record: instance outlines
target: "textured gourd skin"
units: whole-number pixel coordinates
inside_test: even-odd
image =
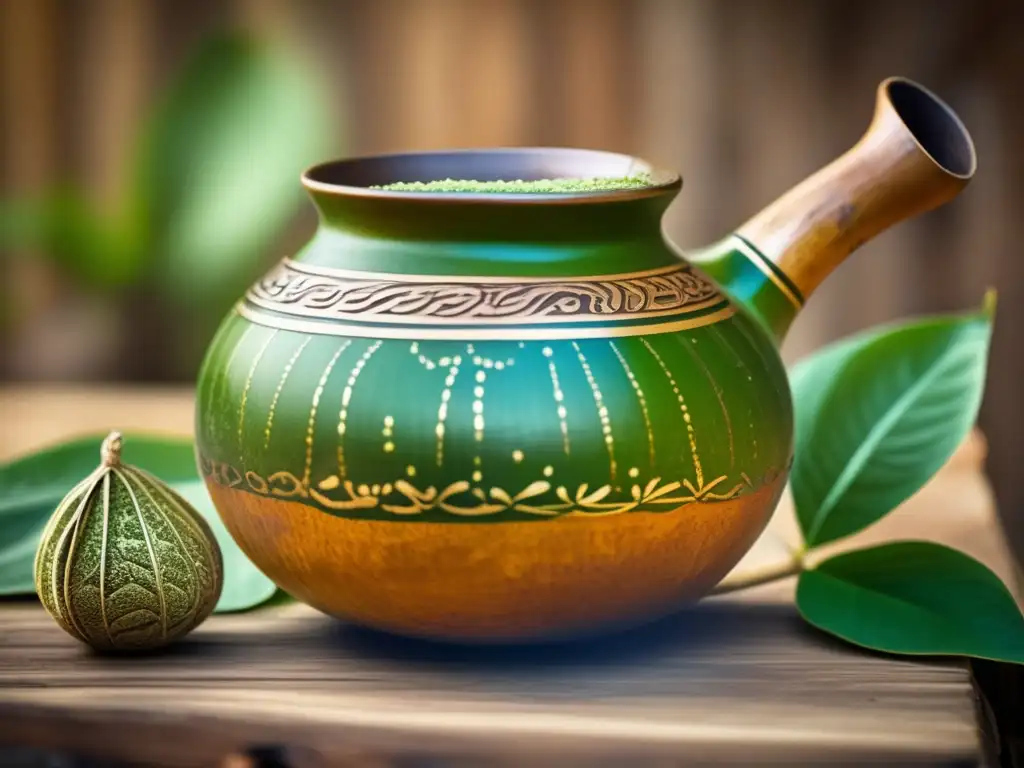
[[[530,642],[581,636],[650,620],[706,594],[754,545],[783,491],[792,457],[792,407],[785,367],[766,329],[664,245],[657,226],[666,191],[659,197],[568,205],[507,203],[462,210],[454,202],[393,212],[376,198],[335,221],[328,208],[353,202],[322,198],[322,228],[302,252],[276,266],[231,310],[209,348],[197,385],[195,429],[199,468],[227,530],[253,563],[287,593],[331,615],[394,633],[458,642]]]
[[[752,320],[737,314],[717,323],[676,334],[608,339],[473,342],[386,340],[306,335],[263,327],[232,315],[214,343],[197,392],[197,447],[208,490],[231,535],[253,563],[289,594],[329,614],[390,632],[433,639],[481,642],[561,639],[641,622],[703,595],[734,566],[762,532],[781,495],[792,455],[792,409],[784,368],[766,336]],[[613,480],[609,444],[602,439],[601,407],[607,410],[616,466]],[[438,462],[439,403],[447,404],[441,467]],[[484,401],[483,441],[476,439],[474,402]],[[462,359],[456,376],[449,366],[426,367],[430,361]],[[556,401],[549,364],[555,366],[561,399]],[[339,409],[348,409],[344,436],[339,434]],[[637,392],[616,352],[621,355],[643,395]],[[346,482],[339,482],[339,456],[345,462]]]
[[[45,608],[65,631],[98,650],[147,650],[166,646],[190,632],[209,616],[220,597],[223,581],[222,555],[210,527],[197,512],[159,480],[138,468],[106,462],[68,494],[55,511],[44,532],[35,561],[36,590]]]

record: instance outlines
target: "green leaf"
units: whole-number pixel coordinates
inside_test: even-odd
[[[993,573],[981,563],[953,549],[929,542],[905,541],[840,554],[801,574],[797,589],[797,606],[804,619],[819,629],[863,647],[891,653],[914,655],[956,655],[1024,664],[1024,617],[1009,591]]]
[[[143,141],[135,189],[142,215],[160,245],[157,281],[171,296],[186,296],[200,307],[207,299],[232,298],[265,267],[264,259],[303,199],[299,176],[307,166],[327,156],[334,134],[325,96],[315,71],[289,50],[237,34],[226,34],[208,39],[187,63],[157,111]]]
[[[842,367],[843,362],[871,340],[867,335],[838,341],[823,348],[811,356],[797,363],[788,373],[792,393],[800,393],[798,401],[794,403],[795,415],[795,431],[794,444],[802,447],[810,444],[814,428],[823,405],[827,401],[838,370]]]
[[[71,190],[60,190],[36,200],[7,201],[0,205],[0,248],[36,251],[55,262],[71,276],[83,284],[101,290],[121,287],[135,283],[140,277],[145,266],[144,250],[135,238],[135,232],[123,223],[100,215],[81,194]]]
[[[100,446],[105,434],[77,439],[21,458],[0,467],[0,595],[34,593],[33,562],[40,535],[49,517],[66,494],[100,465]],[[131,434],[125,436],[124,460],[149,471],[167,482],[196,479],[197,474],[192,442],[183,439]]]
[[[791,481],[797,515],[807,546],[815,546],[856,533],[878,520],[919,490],[947,462],[975,422],[984,386],[995,296],[991,296],[982,311],[885,326],[832,345],[797,364],[790,374],[796,418],[795,455]]]
[[[279,588],[278,588],[273,597],[265,602],[260,604],[260,608],[273,608],[294,605],[300,602],[290,594]]]
[[[232,538],[214,507],[204,483],[198,480],[174,484],[173,489],[203,515],[212,528],[220,547],[224,563],[224,583],[222,593],[215,609],[216,613],[236,612],[253,608],[274,598],[278,590],[275,584],[253,565]]]

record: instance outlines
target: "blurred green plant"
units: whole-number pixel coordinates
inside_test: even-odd
[[[24,250],[51,259],[83,290],[108,296],[145,292],[168,304],[171,312],[186,312],[189,323],[208,332],[228,306],[265,267],[270,251],[296,213],[304,197],[297,177],[305,167],[338,149],[326,91],[316,71],[301,56],[282,45],[235,31],[213,35],[198,46],[144,121],[133,146],[122,195],[112,214],[102,215],[84,190],[72,187],[53,188],[33,198],[0,203],[0,249]]]

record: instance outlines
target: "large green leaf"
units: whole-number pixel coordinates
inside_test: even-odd
[[[1024,664],[1024,618],[1009,591],[986,566],[958,551],[934,543],[906,541],[843,553],[800,575],[796,598],[799,611],[811,625],[852,643],[875,650],[909,655],[958,655]]]
[[[333,144],[333,130],[326,100],[316,72],[290,50],[237,34],[225,34],[208,39],[187,63],[157,111],[143,141],[135,194],[141,213],[153,233],[159,257],[157,280],[174,296],[187,297],[199,308],[206,299],[231,298],[263,268],[274,242],[302,200],[299,173],[315,161],[323,160]]]
[[[791,480],[798,519],[807,545],[816,546],[857,532],[884,516],[920,489],[948,460],[975,422],[984,387],[994,299],[990,298],[982,312],[933,318],[883,327],[827,347],[796,365],[791,374],[796,423],[795,457]]]
[[[0,595],[33,594],[33,559],[43,527],[59,503],[74,486],[96,469],[100,462],[100,446],[105,434],[77,439],[21,458],[0,467]],[[192,443],[185,439],[128,434],[125,438],[124,460],[149,471],[167,482],[194,480],[197,475]]]
[[[222,593],[215,609],[217,613],[242,611],[265,603],[277,594],[277,586],[255,567],[238,546],[227,530],[214,507],[204,483],[198,480],[187,482],[177,483],[172,486],[175,491],[198,511],[209,523],[219,543],[224,563],[224,583]]]
[[[818,421],[818,416],[824,403],[828,400],[837,371],[841,369],[843,362],[871,340],[866,334],[838,341],[820,350],[810,357],[798,363],[788,373],[791,389],[794,394],[795,404],[795,428],[794,445],[802,448],[811,444],[814,428]],[[798,391],[800,398],[795,398]]]

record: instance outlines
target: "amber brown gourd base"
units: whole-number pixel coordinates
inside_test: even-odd
[[[298,502],[273,500],[208,482],[208,488],[233,537],[267,575],[295,597],[327,613],[377,629],[423,638],[492,642],[556,639],[547,634],[554,625],[571,637],[575,628],[606,627],[641,622],[703,595],[727,573],[760,535],[783,490],[782,479],[752,493],[725,501],[693,502],[666,513],[624,513],[596,519],[568,516],[535,522],[487,523],[402,523],[335,517]]]

